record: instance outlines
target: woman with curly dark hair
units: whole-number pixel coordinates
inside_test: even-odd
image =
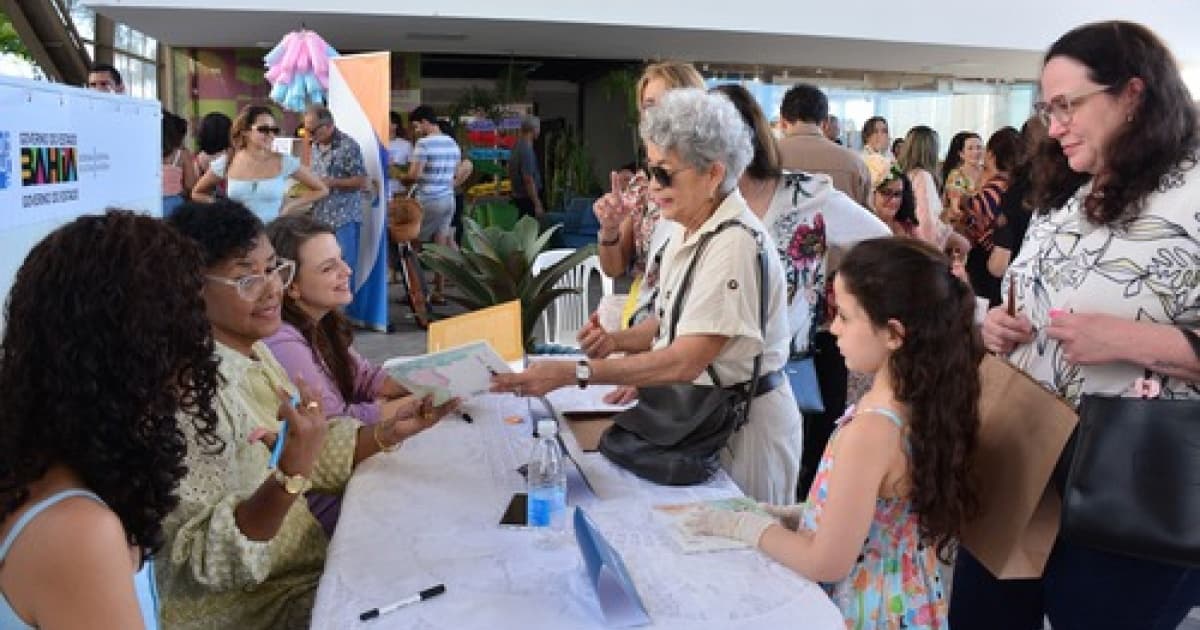
[[[177,486],[184,473],[185,440],[176,420],[177,411],[187,410],[193,431],[210,447],[221,447],[213,437],[217,372],[211,332],[204,314],[202,258],[198,247],[157,220],[123,211],[110,211],[102,216],[84,216],[54,231],[33,248],[18,271],[9,298],[0,358],[0,573],[0,628],[124,628],[157,627],[151,555],[164,545],[162,520],[178,503]]]
[[[969,287],[953,275],[947,257],[917,239],[892,237],[861,242],[844,257],[834,281],[838,312],[831,329],[850,370],[874,375],[873,385],[856,407],[847,410],[827,447],[805,505],[765,506],[773,518],[750,512],[702,511],[688,525],[693,532],[743,539],[809,579],[825,583],[850,627],[944,629],[947,609],[938,563],[949,556],[964,520],[973,514],[978,503],[969,480],[979,419],[980,380],[962,376],[976,373],[984,351],[974,326],[975,299]]]
[[[1200,323],[1200,180],[1197,111],[1170,50],[1151,31],[1135,23],[1113,21],[1082,25],[1059,38],[1045,54],[1040,82],[1042,100],[1034,107],[1048,127],[1049,140],[1042,143],[1032,170],[1036,212],[1006,281],[1014,284],[1015,303],[990,310],[983,324],[983,337],[990,351],[1006,354],[1011,363],[1076,406],[1085,394],[1124,396],[1141,377],[1153,382],[1164,399],[1200,398],[1200,356],[1190,344]],[[1061,538],[1054,543],[1042,580],[998,581],[968,553],[960,553],[954,576],[953,626],[957,628],[1041,628],[1045,614],[1055,629],[1134,628],[1173,630],[1200,599],[1200,570],[1101,550]],[[1148,497],[1173,506],[1178,496]]]

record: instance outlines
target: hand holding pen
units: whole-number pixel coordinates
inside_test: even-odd
[[[1032,342],[1034,335],[1032,323],[1025,314],[1017,312],[1014,285],[1016,276],[1010,276],[1010,280],[1007,303],[989,310],[984,320],[981,332],[985,347],[992,352],[1002,354],[1009,354],[1017,345]]]

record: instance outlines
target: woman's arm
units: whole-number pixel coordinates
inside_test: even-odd
[[[299,208],[305,207],[328,196],[329,190],[322,180],[314,175],[311,170],[304,166],[299,166],[293,175],[295,179],[311,190],[307,193],[291,199],[284,203],[281,209],[281,214],[287,215]]]
[[[191,190],[191,200],[195,202],[206,203],[212,203],[214,200],[213,192],[222,178],[216,174],[211,167],[198,180]]]
[[[194,189],[199,179],[195,158],[193,154],[186,149],[180,149],[180,165],[182,170],[184,194],[190,198],[191,191]]]
[[[990,274],[997,278],[1002,278],[1005,274],[1011,260],[1011,251],[1006,248],[997,245],[993,247],[992,251],[987,262],[987,267]]]

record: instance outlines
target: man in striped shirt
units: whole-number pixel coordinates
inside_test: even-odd
[[[451,224],[455,210],[453,181],[456,169],[461,158],[460,148],[453,138],[441,132],[432,108],[422,105],[412,111],[409,118],[419,138],[413,151],[406,180],[415,181],[417,188],[417,198],[423,209],[419,238],[423,242],[431,241],[455,248]],[[442,292],[443,278],[435,274],[435,289],[430,301],[436,304],[443,301]]]

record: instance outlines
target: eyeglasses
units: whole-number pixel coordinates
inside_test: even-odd
[[[652,165],[648,165],[646,169],[650,176],[663,188],[668,188],[672,186],[673,178],[675,175],[683,171],[689,170],[693,167],[685,167],[677,169],[674,171],[669,171],[661,166]]]
[[[1066,125],[1070,123],[1074,113],[1074,109],[1084,102],[1087,98],[1107,90],[1112,86],[1099,86],[1090,90],[1070,96],[1060,95],[1053,98],[1046,102],[1036,102],[1033,107],[1035,113],[1045,125],[1049,126],[1052,118],[1061,125]]]
[[[260,125],[253,128],[260,133],[266,135],[268,134],[273,135],[279,135],[281,131],[280,127],[274,126],[264,125]]]
[[[268,284],[268,280],[273,278],[278,280],[283,288],[290,285],[295,275],[296,265],[295,261],[279,258],[274,267],[261,274],[253,274],[234,279],[225,278],[207,274],[206,279],[235,288],[240,299],[253,302],[261,298]]]
[[[903,197],[903,191],[901,190],[881,189],[875,190],[876,194],[888,199],[898,199]]]

